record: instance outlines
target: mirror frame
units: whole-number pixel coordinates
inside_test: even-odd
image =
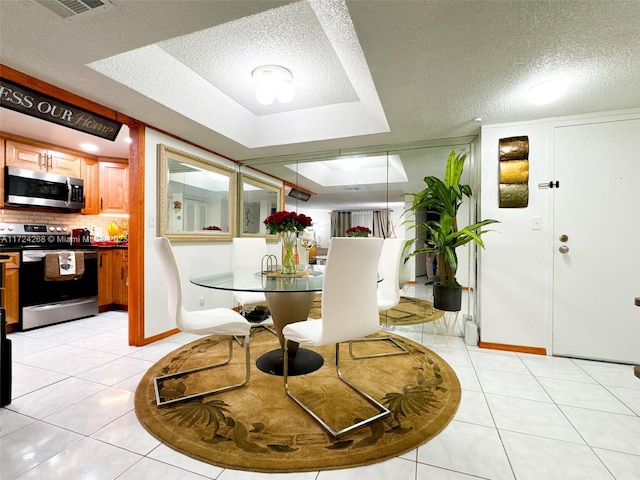
[[[280,240],[278,235],[269,233],[261,234],[244,233],[242,227],[244,212],[244,190],[243,185],[245,182],[261,189],[266,190],[271,190],[277,193],[277,204],[276,211],[280,211],[284,209],[284,187],[273,184],[246,173],[239,172],[238,177],[238,202],[237,227],[237,235],[240,237],[249,237],[266,238],[267,240],[276,242]]]
[[[236,205],[237,198],[236,191],[237,184],[236,171],[233,167],[228,167],[211,160],[205,159],[164,144],[158,144],[157,155],[157,190],[156,194],[157,206],[157,236],[161,236],[177,242],[231,241],[234,236],[237,223],[236,216],[237,212]],[[167,200],[168,168],[168,160],[171,159],[225,176],[229,177],[228,206],[228,219],[229,231],[223,231],[181,232],[168,230],[168,204]]]

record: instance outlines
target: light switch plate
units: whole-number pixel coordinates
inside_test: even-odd
[[[542,220],[540,216],[536,216],[532,217],[531,229],[534,230],[541,230],[542,226]]]

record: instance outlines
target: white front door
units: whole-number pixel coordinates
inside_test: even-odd
[[[640,308],[634,306],[634,298],[640,295],[640,119],[555,128],[555,148],[554,179],[560,182],[559,188],[554,190],[553,261],[553,354],[640,364]]]

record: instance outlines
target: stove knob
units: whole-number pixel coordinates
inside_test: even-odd
[[[54,230],[55,232],[55,227],[51,226],[49,227],[49,231],[53,232]]]
[[[67,232],[67,227],[62,227],[62,231],[65,232]]]
[[[60,232],[62,230],[61,227],[57,226],[59,227],[56,227],[56,231]]]
[[[4,227],[5,228],[3,224],[2,226],[0,223],[0,231],[4,231]]]
[[[8,231],[13,231],[14,229],[15,228],[11,225],[8,225],[7,228]]]

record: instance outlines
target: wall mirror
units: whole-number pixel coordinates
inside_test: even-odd
[[[263,222],[270,214],[283,209],[283,187],[259,178],[246,172],[241,170],[238,184],[239,197],[238,220],[238,231],[240,236],[254,236],[265,237],[270,240],[278,240],[277,236],[269,234]]]
[[[165,145],[158,144],[158,165],[157,211],[158,222],[157,235],[166,237],[175,241],[229,241],[234,235],[236,220],[235,212],[236,184],[234,169]]]

